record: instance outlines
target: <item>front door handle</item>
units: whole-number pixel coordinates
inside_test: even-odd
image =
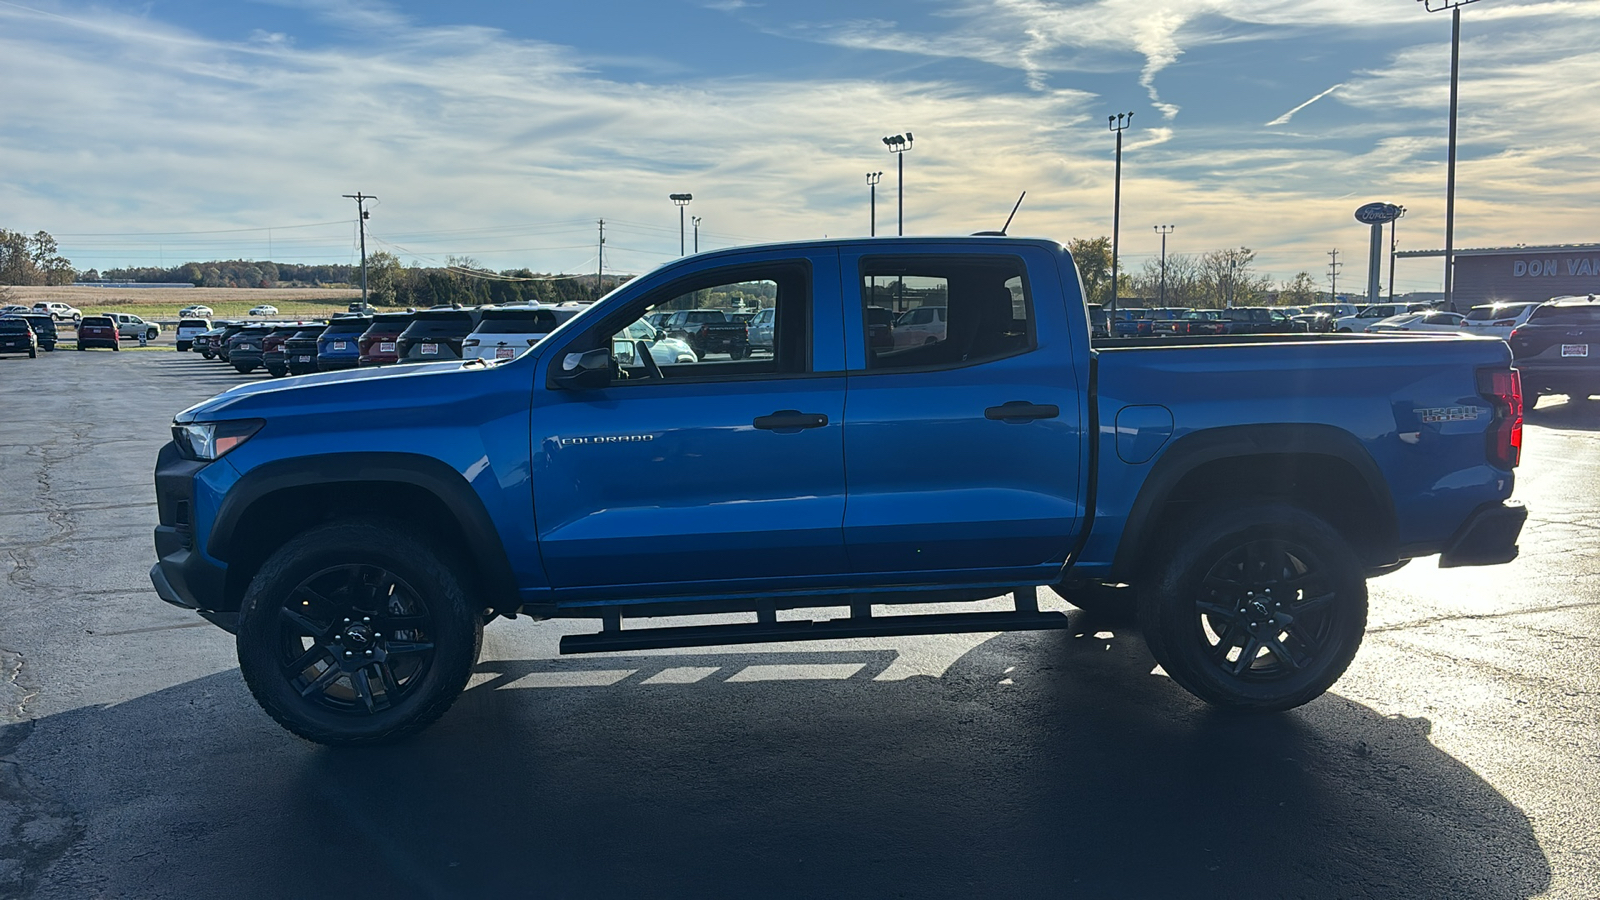
[[[985,410],[985,417],[992,420],[1013,421],[1029,421],[1039,419],[1054,418],[1059,416],[1059,406],[1052,404],[1035,404],[1024,401],[1010,401],[1000,406],[990,407]]]
[[[765,430],[797,430],[824,427],[830,422],[826,414],[803,413],[795,410],[781,410],[769,415],[755,418],[752,423],[755,428]]]

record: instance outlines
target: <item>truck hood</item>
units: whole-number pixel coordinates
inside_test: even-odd
[[[260,381],[237,386],[182,411],[174,417],[174,424],[265,416],[278,412],[302,411],[318,407],[370,408],[377,407],[408,407],[425,398],[453,393],[465,396],[476,386],[470,379],[493,375],[495,371],[531,359],[526,356],[496,364],[479,360],[397,365],[321,373]]]

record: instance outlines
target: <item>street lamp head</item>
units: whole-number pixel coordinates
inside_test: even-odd
[[[912,140],[911,135],[908,131],[907,133],[888,136],[882,139],[887,148],[892,152],[898,153],[902,153],[910,149]]]
[[[880,171],[878,172],[871,172],[866,174],[867,182],[870,185],[877,185],[881,179],[883,173]]]
[[[689,193],[675,193],[669,195],[669,199],[679,206],[685,206],[693,199],[693,195]]]
[[[1417,2],[1423,2],[1425,9],[1429,12],[1434,12],[1447,11],[1458,7],[1465,6],[1477,0],[1417,0]]]

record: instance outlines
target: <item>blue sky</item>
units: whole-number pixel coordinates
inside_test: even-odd
[[[677,212],[665,195],[692,191],[704,248],[766,240],[864,234],[868,227],[866,172],[880,170],[878,230],[894,230],[895,165],[879,138],[910,129],[917,141],[905,160],[907,233],[962,233],[999,226],[1020,190],[1029,192],[1012,232],[1067,239],[1110,233],[1112,146],[1106,115],[1134,111],[1124,150],[1123,266],[1135,269],[1160,248],[1151,225],[1174,223],[1173,253],[1249,245],[1272,276],[1324,275],[1329,248],[1343,251],[1342,283],[1364,279],[1366,232],[1350,214],[1369,199],[1403,203],[1402,250],[1442,245],[1449,20],[1412,0],[1342,0],[1317,4],[1259,0],[950,0],[786,3],[749,0],[593,0],[585,4],[304,0],[261,2],[0,0],[0,228],[51,231],[80,268],[232,257],[343,262],[357,258],[350,192],[374,193],[369,245],[426,264],[466,255],[487,266],[592,271],[597,218],[607,219],[607,271],[641,272],[677,255]],[[1457,246],[1598,241],[1600,187],[1600,0],[1484,0],[1465,9]],[[1437,261],[1403,262],[1399,289],[1429,289],[1439,282]]]

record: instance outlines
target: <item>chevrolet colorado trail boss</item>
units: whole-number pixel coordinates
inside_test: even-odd
[[[1079,275],[1067,250],[1049,240],[979,237],[828,240],[699,253],[633,280],[512,360],[433,363],[324,374],[239,386],[179,413],[155,467],[160,521],[151,576],[159,596],[235,633],[242,676],[264,709],[291,732],[328,745],[373,744],[417,732],[445,712],[470,679],[486,622],[497,617],[587,617],[599,630],[562,638],[563,653],[851,637],[1062,628],[1067,616],[1038,608],[1036,587],[1049,586],[1082,608],[1136,612],[1151,652],[1178,685],[1219,707],[1272,712],[1308,702],[1330,688],[1355,656],[1367,622],[1367,578],[1435,553],[1444,567],[1511,561],[1527,511],[1509,500],[1522,437],[1521,387],[1503,341],[1457,336],[1292,335],[1092,340]],[[627,336],[652,311],[725,305],[736,296],[776,297],[772,355],[665,363]],[[903,311],[925,304],[946,310],[948,327],[936,341],[871,341],[867,307],[886,295]],[[883,606],[1010,596],[1013,611],[884,614]],[[752,614],[745,623],[634,628],[629,618],[732,612]],[[780,610],[830,608],[835,618],[779,618]]]

